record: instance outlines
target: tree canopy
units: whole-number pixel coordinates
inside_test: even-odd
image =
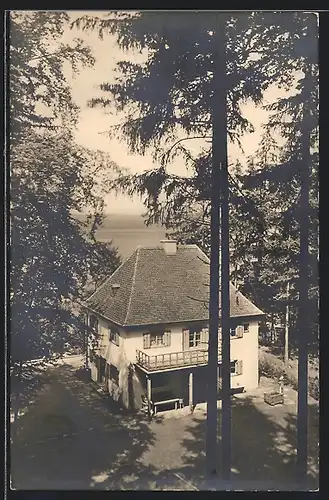
[[[233,162],[230,169],[230,218],[232,275],[254,301],[267,312],[283,313],[286,302],[285,291],[287,279],[296,280],[298,273],[298,195],[300,183],[300,167],[299,154],[302,135],[302,109],[305,98],[303,91],[305,84],[304,71],[306,58],[311,67],[311,79],[308,83],[312,125],[311,146],[315,147],[317,138],[317,84],[316,30],[310,14],[286,12],[260,13],[229,13],[227,25],[227,84],[228,140],[239,143],[243,133],[253,131],[253,125],[242,115],[241,104],[249,100],[271,112],[259,149],[244,167]],[[126,114],[123,123],[109,130],[110,134],[117,134],[126,142],[130,150],[142,154],[150,150],[157,165],[154,169],[137,175],[123,175],[111,185],[115,188],[129,194],[139,194],[145,203],[147,223],[160,222],[181,242],[196,242],[208,253],[210,242],[209,220],[210,214],[211,156],[212,105],[213,43],[217,20],[213,13],[140,12],[136,13],[109,13],[100,18],[85,15],[74,23],[83,29],[97,30],[100,36],[113,35],[123,51],[134,50],[145,53],[145,63],[133,63],[124,59],[117,64],[115,84],[100,82],[100,87],[109,96],[90,100],[90,106],[111,107]],[[315,150],[312,187],[312,253],[317,253],[317,154]],[[190,176],[182,177],[170,173],[168,165],[179,154],[187,166]],[[288,96],[266,104],[263,97],[270,84],[289,91]],[[194,137],[205,138],[204,146],[198,155],[193,154],[188,146]],[[277,144],[275,132],[279,133],[284,146]],[[259,261],[255,268],[249,261],[256,256]],[[314,272],[313,293],[317,291]],[[292,286],[292,296],[298,293]]]
[[[70,45],[60,43],[63,31],[69,20],[68,14],[61,12],[15,12],[10,15],[10,168],[11,194],[10,198],[11,240],[11,311],[10,354],[13,369],[23,361],[64,353],[64,344],[69,343],[74,346],[82,346],[84,331],[79,305],[88,281],[98,281],[114,271],[121,261],[118,252],[111,244],[98,243],[95,239],[95,231],[103,218],[105,179],[109,180],[118,169],[107,154],[97,151],[91,151],[74,144],[74,127],[77,121],[79,110],[73,101],[69,84],[66,80],[63,69],[63,64],[71,64],[74,71],[86,65],[93,65],[94,59],[89,49],[79,38]],[[78,212],[87,214],[83,224],[73,215]]]

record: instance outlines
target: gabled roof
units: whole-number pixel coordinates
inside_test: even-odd
[[[209,296],[209,260],[197,245],[178,245],[176,255],[167,255],[162,246],[140,247],[85,301],[86,307],[110,320],[122,326],[145,325],[205,320],[209,318],[208,304]],[[230,284],[230,310],[231,317],[257,316],[264,314],[253,304]]]

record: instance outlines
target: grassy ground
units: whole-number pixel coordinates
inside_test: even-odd
[[[18,489],[133,489],[155,489],[185,490],[210,489],[203,480],[204,473],[205,411],[201,404],[191,416],[186,411],[170,412],[160,415],[149,424],[143,417],[123,413],[108,400],[103,398],[88,384],[76,377],[76,367],[68,365],[67,363],[48,371],[46,382],[41,386],[38,395],[18,421],[18,434],[11,450],[11,474],[14,482],[13,486]],[[263,392],[271,387],[271,381],[263,379],[261,388],[254,392],[233,398],[232,418],[233,436],[232,447],[233,451],[232,472],[233,488],[249,489],[256,485],[258,489],[287,489],[294,472],[296,437],[296,392],[287,388],[286,405],[271,407],[263,403]],[[309,465],[310,487],[315,488],[317,480],[318,428],[317,405],[310,399],[309,440]],[[214,488],[221,489],[224,485],[216,484]]]

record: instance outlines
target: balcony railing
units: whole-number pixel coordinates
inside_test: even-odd
[[[142,351],[136,349],[136,364],[148,371],[166,370],[198,365],[206,365],[208,362],[208,350],[195,350],[176,352],[154,355],[148,355]]]

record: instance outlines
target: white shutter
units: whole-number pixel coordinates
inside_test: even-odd
[[[209,343],[209,329],[207,328],[203,329],[205,330],[205,339],[206,343]]]
[[[243,362],[242,360],[238,360],[236,363],[236,374],[238,375],[242,375],[243,371]]]
[[[148,333],[144,333],[143,336],[143,348],[145,349],[150,348],[150,334]]]
[[[239,325],[238,327],[237,325],[236,331],[236,335],[238,338],[242,338],[244,333],[244,329],[243,325]]]
[[[169,331],[165,331],[164,334],[164,346],[170,346],[171,344],[171,332]]]
[[[182,331],[183,339],[183,351],[185,351],[189,349],[189,331],[190,330],[186,329]]]
[[[207,328],[203,328],[201,331],[201,347],[205,348],[206,350],[209,340],[209,332]]]

